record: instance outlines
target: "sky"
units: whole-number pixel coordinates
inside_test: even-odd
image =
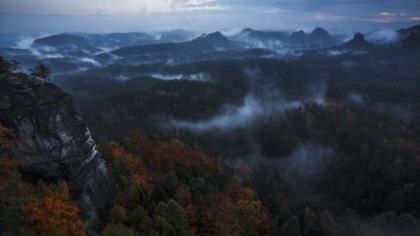
[[[177,29],[184,29],[205,32],[209,32],[219,30],[226,33],[237,31],[246,27],[275,30],[286,29],[290,30],[299,29],[309,30],[317,26],[321,26],[333,31],[346,32],[366,31],[381,28],[397,28],[420,24],[420,0],[0,0],[0,32],[29,33],[43,34],[65,32],[104,32],[153,31]]]

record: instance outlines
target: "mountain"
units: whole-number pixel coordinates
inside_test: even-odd
[[[173,54],[192,55],[209,52],[222,50],[226,50],[235,48],[235,43],[231,41],[219,32],[215,32],[207,35],[203,35],[191,41],[180,43],[167,43],[157,44],[138,46],[126,47],[110,52],[114,55],[122,57],[139,56],[146,54],[162,54],[169,55]]]
[[[300,45],[304,45],[308,43],[307,40],[307,36],[305,32],[301,30],[299,31],[298,31],[291,33],[289,40],[291,44]]]
[[[87,38],[81,35],[71,34],[63,34],[53,35],[46,37],[34,40],[33,47],[41,54],[45,54],[58,53],[61,57],[65,56],[70,57],[86,57],[100,52],[101,50],[99,49],[97,44],[93,43]]]
[[[101,48],[108,49],[125,47],[158,43],[181,42],[191,40],[193,37],[193,33],[181,30],[177,30],[175,31],[169,31],[160,33],[155,36],[144,33],[138,32],[117,33],[103,34],[98,34],[76,33],[70,34],[68,33],[53,35],[35,40],[34,43],[37,46],[47,46],[57,48],[77,46],[82,47]]]
[[[337,43],[337,39],[336,39],[329,34],[325,29],[318,27],[308,34],[303,31],[301,31],[293,32],[290,36],[289,40],[290,44],[299,46],[310,47],[322,47],[335,45]]]
[[[366,40],[364,35],[360,33],[356,33],[352,39],[346,43],[345,42],[345,47],[353,49],[369,49],[373,47],[374,45]]]
[[[92,46],[103,48],[114,48],[131,46],[136,45],[143,45],[147,44],[156,43],[157,41],[154,37],[148,34],[144,33],[132,32],[133,33],[121,33],[99,34],[83,34],[83,36],[89,40]]]
[[[173,31],[169,31],[159,32],[155,34],[155,38],[160,41],[163,42],[182,42],[189,41],[196,37],[196,34],[192,32],[184,30],[171,30]]]
[[[286,41],[289,35],[287,32],[275,31],[264,31],[254,30],[250,28],[246,28],[232,38],[240,40],[243,39],[267,40],[277,40]]]
[[[76,35],[70,34],[56,34],[58,35],[53,35],[35,40],[33,44],[42,46],[59,47],[64,47],[73,45],[76,46],[83,46],[90,45],[90,42],[84,37]]]
[[[328,45],[332,45],[337,43],[337,39],[336,39],[329,34],[325,29],[318,27],[319,28],[315,28],[309,36],[310,40],[312,44]]]
[[[192,40],[191,43],[192,46],[202,48],[206,47],[211,49],[215,49],[220,48],[226,49],[234,47],[234,43],[231,41],[229,39],[219,32],[214,32],[216,33],[206,34],[208,35],[205,34],[196,39]]]
[[[328,33],[325,29],[318,27],[308,34],[303,31],[297,31],[290,33],[279,31],[260,31],[247,28],[243,30],[239,33],[232,37],[233,40],[249,44],[252,46],[267,48],[291,47],[295,48],[310,47],[322,47],[335,45],[338,41]]]
[[[0,122],[12,131],[13,137],[17,140],[13,151],[13,156],[21,165],[21,173],[33,176],[32,180],[57,181],[61,179],[67,180],[72,194],[78,201],[83,214],[91,225],[97,223],[99,219],[105,216],[117,190],[116,183],[101,154],[97,152],[95,144],[88,128],[78,115],[73,105],[71,97],[52,84],[44,81],[32,78],[25,74],[8,73],[7,69],[1,71],[0,80]],[[1,57],[0,62],[2,68],[7,68],[7,65]]]
[[[399,30],[400,39],[398,43],[400,46],[405,47],[414,47],[419,48],[420,46],[420,25],[418,25],[405,29],[403,29]]]

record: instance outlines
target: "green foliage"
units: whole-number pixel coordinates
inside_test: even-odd
[[[31,74],[31,76],[36,77],[34,78],[46,79],[50,76],[51,72],[49,68],[42,63],[40,61],[35,68],[33,70]]]
[[[107,224],[104,230],[102,231],[101,236],[136,236],[136,232],[132,229],[120,223],[121,224]]]
[[[137,206],[130,214],[128,220],[129,224],[135,227],[137,232],[141,232],[146,235],[151,235],[153,228],[153,224],[152,219],[149,215],[146,209],[145,209],[141,206]]]
[[[153,218],[153,223],[154,231],[156,234],[157,235],[168,236],[173,235],[174,229],[174,227],[169,223],[167,219],[161,216],[158,215]]]
[[[175,200],[171,199],[166,203],[167,204],[163,203],[162,202],[158,204],[156,211],[156,215],[158,215],[164,217],[172,226],[174,230],[174,235],[182,236],[187,234],[188,227],[189,225],[188,221],[188,217],[185,211]]]
[[[120,223],[124,223],[128,221],[127,213],[126,209],[118,205],[114,205],[110,211],[108,218],[108,222],[116,224]]]

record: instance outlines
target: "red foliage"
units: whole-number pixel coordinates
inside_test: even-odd
[[[61,191],[55,192],[47,188],[45,189],[46,193],[45,196],[40,199],[35,199],[24,206],[24,211],[31,224],[31,228],[38,234],[57,234],[72,235],[76,236],[85,235],[85,224],[80,219],[78,213],[79,213],[79,209],[69,201],[69,193],[67,184],[64,184]]]

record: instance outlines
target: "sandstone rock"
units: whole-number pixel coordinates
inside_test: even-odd
[[[52,84],[39,80],[35,80],[23,74],[0,75],[0,121],[11,129],[17,141],[14,156],[21,162],[24,172],[32,175],[37,178],[49,180],[65,179],[69,182],[73,197],[80,199],[80,205],[82,213],[90,225],[94,225],[101,217],[105,215],[112,202],[117,189],[116,183],[105,162],[96,149],[95,144],[88,128],[78,115],[73,105],[71,97]]]

